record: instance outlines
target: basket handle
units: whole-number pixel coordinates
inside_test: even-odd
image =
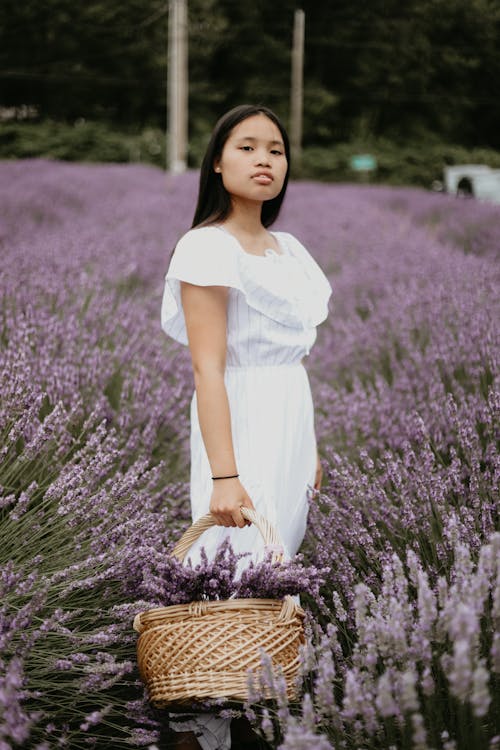
[[[242,505],[240,508],[243,517],[255,524],[259,530],[267,547],[273,549],[272,562],[282,562],[283,558],[283,546],[280,538],[277,532],[271,523],[264,517],[253,510]],[[186,530],[177,543],[172,553],[178,559],[182,562],[191,546],[201,535],[204,531],[217,524],[213,514],[209,513],[201,517]]]

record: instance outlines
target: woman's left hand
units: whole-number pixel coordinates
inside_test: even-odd
[[[319,455],[319,452],[317,452],[317,461],[315,479],[314,486],[315,491],[319,491],[321,487],[323,472]]]

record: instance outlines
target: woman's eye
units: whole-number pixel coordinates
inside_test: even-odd
[[[249,145],[245,145],[240,147],[239,146],[240,150],[248,151],[252,151],[255,149],[251,146]],[[274,155],[281,155],[284,153],[280,150],[278,149],[274,149],[270,152]]]

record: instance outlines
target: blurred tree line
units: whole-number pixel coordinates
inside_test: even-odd
[[[401,143],[434,138],[470,147],[481,146],[500,149],[500,0],[363,0],[254,0],[248,4],[236,0],[189,0],[190,146],[196,154],[216,119],[229,107],[242,102],[267,103],[288,122],[291,38],[295,7],[302,7],[306,14],[304,145],[322,147],[367,136],[384,137]],[[110,123],[119,128],[165,127],[168,6],[167,0],[91,0],[79,4],[65,0],[2,0],[0,19],[0,107],[34,105],[43,118],[69,123],[82,118]]]

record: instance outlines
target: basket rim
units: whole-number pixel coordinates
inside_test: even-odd
[[[303,620],[305,616],[305,611],[290,595],[286,595],[282,598],[256,598],[252,597],[217,600],[198,600],[186,603],[153,608],[139,613],[135,616],[133,626],[137,632],[142,633],[147,626],[166,619],[175,619],[184,616],[205,616],[223,611],[236,611],[247,610],[249,614],[253,609],[263,613],[267,611],[275,614],[281,612],[285,603],[291,607],[295,616]]]

